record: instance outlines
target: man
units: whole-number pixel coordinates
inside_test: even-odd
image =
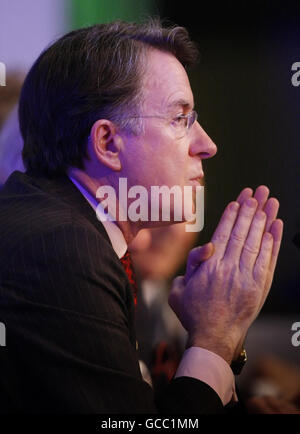
[[[214,156],[217,147],[200,126],[193,111],[194,101],[185,68],[195,60],[196,50],[183,28],[164,29],[155,21],[142,26],[117,22],[71,32],[58,40],[39,57],[26,78],[20,100],[20,126],[24,141],[23,157],[27,173],[12,173],[1,193],[1,248],[0,252],[1,282],[0,320],[6,325],[7,345],[1,351],[1,411],[41,412],[120,413],[156,412],[223,413],[225,405],[235,399],[234,379],[230,364],[239,356],[247,330],[262,307],[271,285],[282,233],[282,221],[276,220],[278,201],[268,197],[268,189],[260,186],[253,197],[251,189],[245,189],[236,201],[227,206],[210,244],[191,250],[185,276],[175,279],[169,303],[188,332],[187,349],[166,394],[155,404],[152,389],[141,378],[136,350],[132,288],[120,260],[140,229],[167,224],[163,221],[124,219],[124,208],[117,215],[117,223],[97,221],[99,188],[108,186],[118,192],[119,178],[126,178],[129,187],[142,186],[150,193],[151,186],[192,186],[196,191],[197,179],[203,177],[202,160]],[[168,224],[175,222],[176,203],[174,199]],[[118,206],[125,199],[118,195]]]

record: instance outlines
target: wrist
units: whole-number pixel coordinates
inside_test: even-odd
[[[190,336],[188,336],[187,344],[186,345],[186,349],[190,348],[191,347],[197,347],[205,349],[214,353],[221,357],[230,365],[231,365],[233,358],[234,352],[230,346],[226,343],[215,343],[213,340],[209,339],[202,338]]]

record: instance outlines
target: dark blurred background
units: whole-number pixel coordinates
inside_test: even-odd
[[[251,1],[197,2],[184,3],[165,0],[160,8],[160,15],[188,28],[192,36],[198,43],[202,57],[200,63],[191,74],[191,81],[202,125],[218,145],[218,153],[215,158],[204,163],[206,171],[206,202],[205,225],[200,241],[209,239],[225,205],[236,197],[239,191],[246,186],[254,188],[261,184],[266,184],[281,203],[280,216],[285,222],[284,238],[272,291],[264,308],[265,312],[288,312],[299,313],[300,299],[300,251],[292,241],[296,232],[300,231],[300,169],[299,123],[300,89],[291,85],[291,65],[300,59],[300,2]]]

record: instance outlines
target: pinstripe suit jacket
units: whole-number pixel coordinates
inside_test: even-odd
[[[217,394],[206,384],[191,378],[179,378],[172,381],[165,395],[155,403],[153,391],[141,378],[135,346],[134,306],[129,281],[102,225],[97,219],[93,210],[69,179],[65,176],[49,179],[14,171],[0,193],[0,320],[6,326],[6,347],[0,347],[0,412],[46,413],[146,413],[159,411],[177,413],[211,413],[223,412],[223,406]]]

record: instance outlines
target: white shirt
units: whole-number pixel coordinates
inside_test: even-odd
[[[206,349],[198,347],[189,347],[184,353],[174,378],[185,376],[195,378],[209,385],[218,395],[225,406],[232,400],[236,401],[235,384],[233,373],[228,363],[220,356]],[[124,255],[127,249],[127,244],[123,234],[119,227],[113,221],[101,221],[104,227],[112,244],[113,249],[120,259]],[[71,177],[70,179],[93,208],[95,211],[99,203],[96,198],[89,193],[78,181]]]

